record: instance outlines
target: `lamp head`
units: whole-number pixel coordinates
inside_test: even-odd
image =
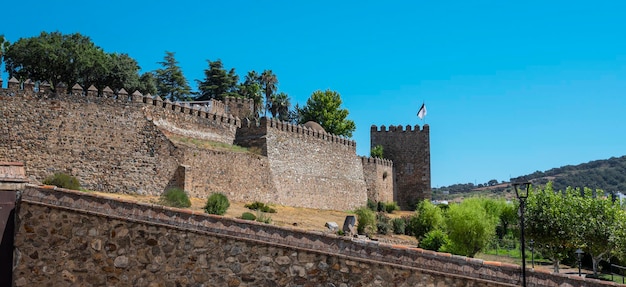
[[[577,255],[579,259],[584,253],[580,248],[576,250],[575,252]]]
[[[517,198],[520,199],[526,199],[528,196],[530,188],[531,183],[529,182],[523,182],[521,183],[513,183],[513,186],[515,190]]]

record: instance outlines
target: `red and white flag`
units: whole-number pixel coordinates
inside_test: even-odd
[[[417,114],[418,118],[419,117],[422,121],[427,114],[427,111],[424,103],[423,103]]]

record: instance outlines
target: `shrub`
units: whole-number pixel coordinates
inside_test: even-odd
[[[432,230],[439,228],[444,224],[443,212],[439,208],[427,200],[424,200],[419,203],[415,212],[417,217],[411,219],[411,227],[413,230],[414,234],[418,240],[422,238],[425,234]]]
[[[367,208],[373,211],[377,211],[377,204],[376,202],[369,199],[367,201]]]
[[[191,207],[191,202],[188,196],[185,191],[179,188],[169,188],[161,195],[160,202],[161,204],[174,207],[182,208]]]
[[[396,202],[389,202],[387,203],[385,203],[385,211],[388,213],[393,213],[395,211],[400,209]]]
[[[252,220],[252,221],[256,220],[257,217],[253,214],[249,212],[244,212],[241,217],[241,219],[248,220]]]
[[[252,210],[256,210],[268,213],[276,213],[276,210],[265,204],[261,202],[256,201],[252,203],[244,205],[244,207],[245,207]]]
[[[204,208],[205,212],[209,214],[223,215],[227,210],[229,208],[230,204],[227,197],[224,194],[220,193],[215,193],[208,197],[206,204]]]
[[[380,212],[384,212],[386,208],[386,206],[384,202],[379,201],[377,204],[377,209],[376,211]]]
[[[376,232],[376,217],[374,212],[366,207],[363,207],[356,210],[355,213],[357,216],[357,234],[363,234],[367,232]]]
[[[405,217],[408,219],[406,227],[405,232],[407,235],[416,236],[419,240],[419,236],[417,236],[420,223],[419,221],[419,217],[417,213],[415,213],[409,217]]]
[[[80,190],[80,184],[78,180],[73,176],[63,173],[56,173],[52,176],[50,176],[46,178],[43,182],[43,184],[49,185],[53,185],[59,187],[74,190]]]
[[[391,229],[389,216],[388,218],[384,213],[379,213],[376,215],[377,221],[376,225],[377,229],[377,233],[384,235],[388,234],[390,229]]]
[[[424,238],[419,242],[418,247],[429,250],[440,251],[443,247],[449,243],[449,240],[446,234],[440,229],[434,229],[425,234]]]
[[[405,233],[405,225],[406,227],[405,219],[401,218],[395,218],[391,221],[394,234],[396,234],[401,235]]]
[[[272,221],[271,217],[266,215],[265,213],[258,212],[256,221],[258,222],[262,222],[267,224],[271,224],[272,222]]]

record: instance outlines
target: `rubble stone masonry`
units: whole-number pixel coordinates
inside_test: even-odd
[[[521,269],[516,265],[486,261],[402,246],[353,239],[334,235],[311,232],[197,213],[191,211],[94,196],[87,193],[47,187],[28,186],[21,194],[16,221],[13,279],[15,286],[173,286],[443,286],[519,286]],[[614,283],[528,270],[528,286],[618,286]]]

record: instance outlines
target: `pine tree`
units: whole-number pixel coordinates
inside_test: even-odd
[[[158,63],[162,65],[162,69],[157,69],[155,72],[157,80],[156,86],[158,94],[163,97],[172,101],[188,100],[191,93],[191,89],[188,84],[174,56],[175,53],[167,51],[163,62]]]
[[[237,83],[239,79],[235,72],[234,68],[227,72],[224,68],[220,59],[213,61],[207,60],[209,68],[204,70],[205,77],[204,81],[196,80],[199,86],[200,95],[196,100],[206,100],[213,99],[222,100],[228,96],[239,96],[237,89]]]

